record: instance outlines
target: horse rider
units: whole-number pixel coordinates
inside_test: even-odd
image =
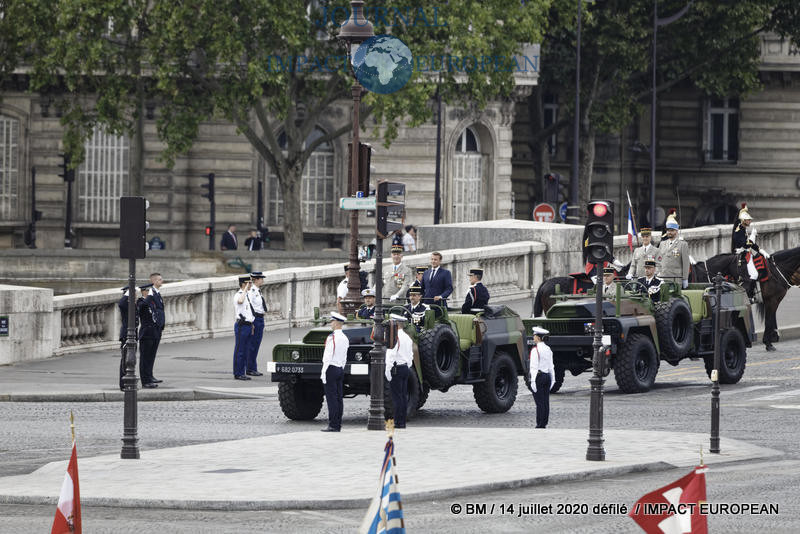
[[[625,277],[629,280],[638,278],[644,275],[645,271],[645,262],[655,257],[658,248],[652,244],[652,229],[648,228],[641,228],[640,233],[642,237],[643,245],[635,249],[628,273]]]
[[[678,237],[678,231],[680,228],[673,209],[667,218],[666,223],[666,238],[662,240],[656,253],[657,271],[659,276],[662,280],[675,282],[681,285],[684,290],[688,287],[689,266],[690,262],[688,245],[686,241]]]
[[[746,259],[747,271],[750,278],[753,283],[748,287],[748,294],[752,300],[756,283],[759,277],[754,260],[761,252],[755,241],[757,231],[755,227],[751,227],[752,218],[748,211],[746,203],[743,203],[733,228],[731,251]],[[764,257],[769,257],[767,253],[763,252]]]

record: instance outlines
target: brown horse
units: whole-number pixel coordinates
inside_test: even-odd
[[[757,306],[758,315],[764,320],[765,329],[762,339],[768,351],[776,351],[772,343],[780,340],[777,331],[777,324],[776,313],[779,305],[790,287],[800,286],[800,246],[774,253],[767,263],[770,275],[768,279],[761,283],[762,302]]]

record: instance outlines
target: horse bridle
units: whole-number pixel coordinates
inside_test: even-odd
[[[785,276],[782,272],[780,268],[773,258],[770,257],[770,261],[767,261],[768,267],[770,263],[774,266],[774,270],[778,273],[785,284],[787,289],[791,287],[796,287],[800,286],[800,281],[796,284],[792,284]],[[800,275],[798,275],[798,271],[796,268],[792,273],[790,278],[793,280]]]

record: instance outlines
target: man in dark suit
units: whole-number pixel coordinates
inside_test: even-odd
[[[236,250],[238,246],[238,241],[235,233],[236,229],[235,224],[229,224],[227,231],[223,234],[220,245],[221,250]]]
[[[488,303],[490,296],[488,290],[481,282],[483,273],[483,269],[470,269],[469,274],[469,278],[471,285],[461,309],[461,313],[472,313],[472,309],[483,309]]]
[[[157,313],[154,301],[153,296],[149,294],[154,284],[146,284],[140,287],[143,296],[137,300],[137,312],[141,322],[141,326],[139,331],[140,371],[142,386],[144,388],[157,388],[158,384],[154,378],[152,373],[157,345],[157,332],[159,330],[155,321]]]
[[[154,307],[154,322],[156,326],[155,333],[155,342],[153,352],[153,359],[155,359],[160,342],[163,330],[165,326],[165,319],[164,302],[160,293],[160,288],[163,283],[163,279],[160,273],[152,273],[149,278],[152,285],[150,294]],[[156,384],[163,381],[151,376],[152,382]]]
[[[451,272],[440,266],[442,258],[441,252],[433,252],[431,255],[431,266],[425,273],[423,277],[424,299],[425,303],[446,307],[447,305],[447,298],[453,292]]]

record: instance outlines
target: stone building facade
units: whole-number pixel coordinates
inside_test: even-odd
[[[797,216],[800,211],[800,50],[778,36],[765,34],[762,38],[762,61],[760,72],[763,90],[744,99],[707,97],[696,88],[687,84],[659,94],[657,99],[656,206],[665,212],[671,208],[679,208],[681,222],[685,227],[733,221],[741,203],[746,202],[755,220]],[[635,123],[618,135],[598,136],[592,188],[593,197],[615,200],[618,206],[627,207],[626,190],[630,195],[642,223],[649,206],[650,166],[648,149],[650,142],[650,109],[649,104]],[[534,176],[530,148],[527,102],[517,107],[514,127],[512,180],[518,218],[530,218],[534,205],[542,199],[532,195],[531,181],[543,179]],[[550,169],[568,183],[572,158],[572,129],[568,128],[553,139]],[[544,103],[545,119],[551,121],[559,116],[559,96],[548,95]],[[618,208],[618,232],[625,233],[627,212]]]

